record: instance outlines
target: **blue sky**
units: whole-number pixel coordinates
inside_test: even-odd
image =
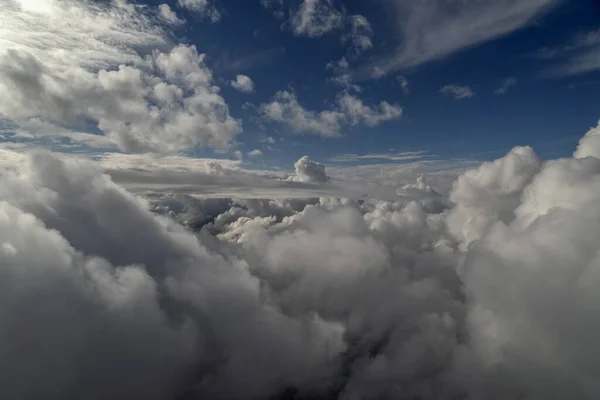
[[[322,161],[341,153],[387,153],[393,151],[425,150],[441,157],[490,159],[498,157],[515,145],[532,145],[543,158],[570,155],[583,131],[596,124],[600,116],[596,99],[600,78],[597,72],[553,78],[542,76],[557,60],[541,60],[535,56],[541,48],[562,46],[575,36],[598,28],[600,9],[596,1],[569,1],[540,16],[528,26],[507,35],[419,66],[397,71],[379,79],[360,81],[363,92],[359,95],[365,102],[376,103],[382,100],[402,105],[404,116],[372,128],[358,127],[343,129],[343,139],[324,139],[311,135],[290,135],[285,126],[257,123],[253,115],[242,108],[244,103],[267,103],[276,91],[293,87],[302,106],[311,110],[321,110],[334,100],[340,88],[326,81],[332,74],[324,65],[343,57],[347,49],[340,42],[341,32],[336,30],[317,38],[300,37],[281,29],[281,23],[256,1],[221,2],[224,16],[218,24],[208,24],[198,21],[182,28],[182,33],[210,55],[208,62],[223,79],[233,79],[237,73],[248,74],[256,84],[256,91],[250,95],[238,93],[231,88],[223,88],[233,114],[244,119],[244,134],[237,140],[252,148],[264,148],[257,140],[263,135],[285,140],[277,143],[277,151],[265,151],[265,161],[287,164],[306,153]],[[348,14],[363,14],[372,24],[374,48],[351,63],[359,67],[393,50],[398,38],[394,36],[395,21],[386,15],[384,2],[344,1],[335,4],[346,7]],[[456,100],[438,93],[441,87],[453,83],[468,86],[476,93],[472,98]],[[517,81],[504,95],[493,94],[510,76]],[[254,57],[256,62],[229,70],[225,64]],[[404,93],[397,80],[401,74],[409,81],[409,94]]]
[[[600,3],[596,1],[524,0],[478,1],[428,0],[419,4],[404,0],[208,0],[68,2],[19,0],[3,0],[5,26],[0,46],[5,61],[0,65],[9,104],[0,108],[3,133],[0,138],[6,148],[39,146],[65,152],[93,153],[104,152],[175,154],[198,158],[241,159],[246,169],[288,169],[304,154],[327,165],[400,164],[416,160],[490,160],[501,156],[516,145],[531,145],[543,159],[570,155],[584,132],[596,124],[600,116],[596,99],[600,80]],[[109,103],[131,104],[112,89],[108,100],[92,104],[89,82],[102,83],[101,74],[124,65],[138,69],[146,80],[164,79],[169,85],[176,81],[165,68],[150,75],[141,65],[153,51],[167,53],[178,46],[198,52],[196,61],[210,81],[202,90],[218,97],[207,108],[218,125],[213,133],[202,133],[196,118],[183,127],[150,126],[136,113],[141,127],[129,137],[137,123],[124,105],[115,118]],[[34,98],[27,82],[16,79],[16,65],[25,65],[15,54],[33,55],[45,69],[36,79],[45,95]],[[81,14],[94,28],[84,31],[71,24],[44,30],[34,18],[71,18]],[[89,146],[89,137],[76,137],[66,131],[90,132],[112,143]],[[82,90],[74,86],[76,70],[91,74]],[[232,84],[238,75],[252,84],[243,91]],[[153,96],[142,107],[161,107]],[[197,90],[177,83],[185,94]],[[58,81],[67,86],[56,92]],[[63,106],[49,107],[48,100]],[[218,118],[225,109],[225,123]],[[72,60],[60,54],[74,53]]]

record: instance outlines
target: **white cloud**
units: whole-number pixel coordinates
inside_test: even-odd
[[[343,93],[337,100],[339,109],[344,115],[347,121],[351,125],[356,125],[363,124],[370,127],[377,126],[384,122],[396,119],[401,117],[403,111],[401,107],[384,101],[380,102],[379,107],[372,107],[365,104],[358,98],[347,93]]]
[[[292,32],[297,36],[320,37],[329,32],[343,27],[344,19],[344,15],[334,7],[333,0],[303,0],[297,9],[292,10],[289,22]]]
[[[359,125],[376,126],[386,121],[399,118],[402,114],[402,107],[382,101],[377,108],[364,104],[360,99],[345,92],[337,96],[335,109],[317,112],[306,110],[298,101],[294,92],[281,91],[276,94],[273,102],[260,105],[260,112],[265,119],[287,125],[298,133],[312,133],[327,137],[339,137],[342,124],[353,126]]]
[[[265,119],[287,125],[295,132],[302,133],[314,133],[326,137],[336,137],[340,135],[340,127],[341,121],[344,117],[342,113],[338,111],[325,111],[317,112],[306,110],[298,101],[295,93],[286,91],[279,91],[275,96],[272,102],[263,104],[260,107],[261,114]]]
[[[186,21],[184,21],[178,18],[176,13],[172,10],[168,4],[160,4],[159,7],[160,17],[161,15],[162,19],[170,23],[177,24],[182,24]]]
[[[600,121],[597,126],[589,130],[586,134],[580,141],[578,146],[574,154],[574,158],[582,158],[590,156],[593,157],[600,158]]]
[[[323,183],[328,181],[329,179],[325,171],[325,166],[317,162],[313,161],[307,156],[302,156],[294,165],[294,167],[296,172],[296,176],[292,177],[294,180],[298,180],[302,182],[312,182]]]
[[[93,123],[111,140],[127,151],[173,151],[198,145],[225,148],[240,131],[241,125],[229,115],[227,106],[213,82],[212,73],[204,63],[204,57],[193,46],[181,45],[173,47],[166,42],[167,33],[157,20],[160,10],[137,6],[121,1],[106,3],[44,0],[45,7],[36,10],[22,9],[18,3],[11,3],[4,12],[7,21],[0,29],[0,88],[6,95],[0,101],[0,116],[25,126],[29,118],[37,118],[59,125],[73,125]],[[138,53],[138,50],[151,48],[158,48],[150,54]],[[81,21],[77,25],[66,22],[74,20]]]
[[[442,174],[400,184],[417,166],[387,166],[390,180],[396,179],[397,196],[389,201],[337,198],[274,200],[199,199],[188,196],[151,193],[143,200],[120,188],[92,162],[40,152],[23,156],[1,150],[0,199],[0,311],[0,371],[5,380],[0,387],[0,397],[26,399],[125,399],[137,396],[159,400],[183,395],[201,398],[277,398],[289,390],[320,397],[336,391],[350,398],[458,398],[501,400],[573,398],[591,400],[600,396],[596,377],[600,367],[592,348],[600,331],[597,315],[599,298],[600,169],[594,129],[583,138],[574,157],[541,162],[531,148],[517,147],[504,157],[463,173],[454,184],[447,204],[434,187]],[[114,155],[113,165],[126,163],[138,177],[155,170],[181,171],[195,186],[204,187],[199,174],[190,174],[194,161],[184,157],[164,159],[151,155]],[[280,185],[317,188],[336,185],[344,169],[325,167],[304,157],[296,163],[296,176],[313,182],[278,181]],[[240,161],[224,161],[218,176],[235,175]],[[368,171],[363,166],[345,169],[349,178]],[[199,231],[189,232],[174,221]],[[360,187],[369,191],[368,179]]]
[[[501,87],[495,90],[494,94],[498,95],[502,95],[506,94],[511,87],[515,85],[516,85],[517,81],[515,78],[510,77],[505,79]]]
[[[248,156],[253,157],[258,157],[263,155],[263,152],[259,149],[255,149],[248,152]]]
[[[41,0],[33,2],[24,0],[11,1],[3,0],[0,29],[0,54],[5,54],[10,48],[36,56],[46,68],[53,70],[73,66],[80,66],[87,69],[108,69],[123,64],[139,63],[143,61],[136,50],[143,48],[158,48],[163,49],[168,45],[167,32],[162,24],[157,24],[152,14],[147,12],[144,7],[133,5],[125,1],[104,2]],[[78,21],[77,25],[71,21]]]
[[[467,99],[473,97],[475,94],[469,86],[465,86],[454,84],[450,84],[441,88],[439,92],[445,95],[450,95],[456,100]]]
[[[559,4],[563,0],[499,0],[471,1],[427,0],[418,2],[407,0],[393,0],[392,4],[396,7],[397,23],[401,40],[399,51],[375,62],[386,74],[440,59],[449,55],[479,44],[496,39],[527,26]],[[373,65],[366,68],[365,74],[369,75]]]
[[[236,89],[242,92],[246,93],[250,93],[254,91],[254,83],[251,78],[245,75],[238,75],[237,74],[236,79],[237,80],[231,81],[231,86]]]
[[[211,72],[203,63],[204,56],[199,54],[193,46],[178,45],[166,53],[154,52],[152,56],[147,58],[147,66],[139,68],[123,65],[117,70],[90,72],[78,67],[72,67],[62,71],[47,68],[33,55],[15,50],[8,50],[0,59],[0,85],[5,93],[11,93],[11,101],[0,101],[0,114],[17,121],[31,117],[36,117],[62,124],[71,124],[85,118],[97,121],[99,128],[125,151],[173,151],[198,145],[225,148],[241,129],[239,122],[230,117],[224,100],[213,85]]]
[[[220,21],[222,16],[218,9],[214,6],[213,0],[177,0],[177,5],[180,7],[185,8],[204,17],[209,18],[212,23],[216,23]]]

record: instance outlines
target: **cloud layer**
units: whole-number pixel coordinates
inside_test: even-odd
[[[21,157],[2,152],[5,161],[0,178],[0,366],[1,398],[46,399],[213,398],[285,398],[289,396],[352,399],[482,399],[595,399],[600,395],[598,358],[591,349],[600,329],[596,316],[600,283],[597,240],[600,224],[600,161],[596,127],[584,137],[574,157],[541,162],[531,148],[517,147],[504,157],[464,173],[454,184],[448,203],[437,195],[417,201],[354,201],[346,199],[266,200],[197,199],[185,196],[155,195],[143,200],[122,189],[91,162],[41,152]],[[324,168],[304,157],[297,164],[298,174],[323,178]],[[432,189],[422,180],[401,190],[432,194]]]

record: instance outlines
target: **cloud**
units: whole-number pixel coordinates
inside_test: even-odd
[[[329,32],[343,27],[344,19],[343,13],[335,9],[332,0],[303,0],[299,7],[291,11],[289,23],[292,32],[297,36],[303,36],[315,38],[320,37]]]
[[[177,4],[178,6],[189,10],[202,16],[203,17],[207,17],[212,23],[216,23],[220,21],[222,16],[211,0],[177,0]]]
[[[407,95],[410,93],[409,82],[406,77],[402,76],[398,76],[397,79],[397,80],[400,85],[402,89],[404,94]]]
[[[160,4],[159,6],[159,10],[161,18],[166,21],[173,24],[183,24],[185,21],[178,18],[176,13],[172,10],[168,4]]]
[[[378,66],[386,74],[409,68],[440,59],[468,48],[502,37],[527,26],[559,4],[562,0],[524,0],[470,1],[430,0],[417,2],[406,0],[394,0],[390,3],[395,7],[399,36],[401,40],[398,52],[380,59],[364,68],[363,74],[368,76],[374,66]]]
[[[254,83],[251,78],[245,75],[237,75],[235,80],[231,82],[231,86],[236,89],[242,92],[247,93],[252,93],[254,90]]]
[[[455,84],[450,84],[441,88],[439,92],[445,95],[450,95],[456,100],[467,99],[473,97],[475,94],[469,86],[463,86]]]
[[[212,73],[195,47],[186,45],[168,46],[165,41],[166,33],[145,9],[121,1],[104,4],[85,2],[58,2],[46,0],[48,8],[43,13],[25,10],[20,14],[18,6],[11,6],[8,11],[10,24],[0,43],[0,88],[7,94],[0,103],[0,116],[25,126],[29,118],[38,118],[57,125],[85,127],[90,124],[95,125],[112,141],[125,151],[175,151],[199,145],[225,149],[241,129],[241,124],[230,116],[227,105],[214,84]],[[93,36],[61,21],[76,20],[90,26]],[[163,44],[164,49],[154,51],[144,56],[138,50]],[[84,46],[93,50],[89,54],[81,51]],[[58,47],[49,44],[51,40],[60,43]]]
[[[255,157],[262,156],[263,154],[263,152],[259,149],[255,149],[247,153],[251,157]]]
[[[378,160],[400,161],[420,159],[426,157],[425,151],[408,151],[410,152],[393,153],[371,154],[357,155],[359,154],[344,154],[336,156],[329,158],[329,161],[336,162],[353,162],[367,160]]]
[[[574,158],[584,158],[589,156],[593,157],[600,158],[600,121],[598,126],[590,129],[586,134],[580,141],[578,146],[574,154]]]
[[[305,199],[211,199],[149,192],[144,199],[122,189],[92,161],[40,152],[21,155],[0,150],[0,154],[0,258],[0,369],[2,398],[37,399],[126,399],[138,396],[158,400],[176,398],[286,398],[292,391],[300,397],[424,399],[597,399],[600,393],[596,380],[600,365],[592,348],[600,331],[597,319],[599,287],[600,163],[595,127],[582,140],[573,157],[542,162],[530,147],[516,147],[503,157],[460,173],[446,201],[434,187],[439,174],[399,184],[399,175],[417,167],[395,165],[397,195],[391,200],[335,198]],[[330,186],[340,179],[340,168],[327,168],[305,157],[296,162],[296,177],[318,182],[279,181],[285,185]],[[151,169],[186,170],[195,162],[184,157],[152,160],[156,155],[122,155],[112,165],[129,162],[138,174]],[[241,162],[231,160],[213,174],[227,177]],[[355,177],[362,170],[352,167],[345,172]]]
[[[285,17],[284,4],[283,0],[260,0],[260,4],[265,8],[271,10],[274,16],[282,21]]]
[[[312,161],[308,156],[302,156],[294,165],[296,173],[294,180],[298,180],[304,182],[310,182],[323,183],[328,181],[329,179],[325,171],[325,166],[317,162]]]
[[[588,73],[600,69],[600,30],[593,30],[583,34],[579,34],[573,37],[568,43],[558,47],[540,49],[534,56],[539,59],[544,60],[549,64],[541,74],[545,77],[554,78]]]
[[[258,51],[254,53],[238,57],[233,57],[224,51],[222,58],[217,60],[216,65],[216,69],[219,71],[240,71],[257,67],[273,61],[277,57],[285,54],[285,47],[281,46]]]
[[[346,25],[349,26],[348,32],[344,34],[343,39],[344,42],[350,42],[351,44],[349,51],[351,57],[355,58],[364,52],[371,49],[373,45],[372,41],[373,31],[371,24],[363,15],[353,15],[346,18]]]
[[[382,101],[377,108],[364,104],[360,99],[345,92],[341,93],[336,100],[336,109],[317,112],[306,110],[298,101],[295,93],[286,91],[279,91],[271,103],[260,104],[260,114],[267,120],[283,124],[293,129],[297,133],[311,133],[326,137],[339,137],[342,125],[356,126],[357,125],[376,126],[384,122],[399,118],[402,114],[402,107]]]
[[[499,95],[503,95],[507,93],[509,89],[510,88],[515,85],[516,85],[517,81],[515,78],[510,77],[505,79],[501,87],[495,90],[493,94]]]

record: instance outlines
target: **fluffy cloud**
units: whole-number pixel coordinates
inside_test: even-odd
[[[174,151],[199,145],[225,149],[241,129],[240,123],[229,115],[228,108],[213,82],[212,73],[194,46],[180,45],[173,47],[167,45],[165,39],[166,33],[144,9],[124,2],[115,2],[101,5],[88,2],[58,2],[46,0],[46,8],[28,10],[17,4],[8,8],[10,24],[0,43],[0,89],[7,94],[0,103],[0,116],[25,125],[28,119],[37,118],[60,125],[86,125],[92,122],[111,140],[127,151]],[[79,20],[96,34],[90,35],[63,21]],[[136,49],[162,45],[164,51],[157,50],[143,57]],[[59,47],[49,45],[49,38],[60,43]],[[83,47],[93,49],[90,53],[80,51]],[[31,46],[36,40],[40,45]]]
[[[312,161],[308,156],[303,156],[294,164],[296,175],[294,178],[303,182],[310,182],[323,183],[328,181],[329,179],[325,171],[325,166],[317,162]]]
[[[279,91],[271,103],[265,103],[260,106],[260,112],[265,119],[287,125],[298,133],[311,133],[326,137],[336,137],[340,135],[340,131],[343,124],[354,126],[363,124],[369,126],[376,126],[384,122],[402,117],[402,107],[382,101],[378,107],[372,107],[365,104],[357,97],[344,92],[337,96],[335,109],[317,112],[306,110],[298,101],[294,92]]]
[[[594,399],[600,396],[598,356],[590,349],[600,331],[597,318],[600,282],[597,238],[600,233],[600,160],[591,153],[595,150],[595,128],[582,139],[575,157],[541,162],[532,149],[519,146],[497,161],[486,163],[459,176],[446,204],[424,179],[402,187],[395,201],[342,199],[268,200],[201,199],[173,194],[138,198],[118,186],[93,163],[74,158],[60,159],[46,152],[20,156],[0,151],[4,162],[0,180],[0,353],[1,398],[39,399],[152,398],[287,398],[292,392],[301,397],[353,399],[481,399]],[[298,175],[323,181],[324,167],[303,157],[296,165]],[[410,192],[438,198],[436,202],[401,197]]]
[[[231,82],[231,86],[236,89],[242,92],[246,93],[250,93],[254,91],[254,83],[251,78],[245,75],[237,75],[235,80]]]
[[[249,157],[250,156],[253,157],[257,157],[263,155],[263,152],[259,149],[255,149],[248,152]]]
[[[455,84],[450,84],[441,88],[439,92],[445,95],[450,95],[456,100],[467,99],[473,97],[475,94],[469,86],[463,86]]]
[[[589,130],[586,134],[580,141],[578,146],[574,154],[574,158],[583,158],[589,156],[600,158],[600,121],[597,126]]]

